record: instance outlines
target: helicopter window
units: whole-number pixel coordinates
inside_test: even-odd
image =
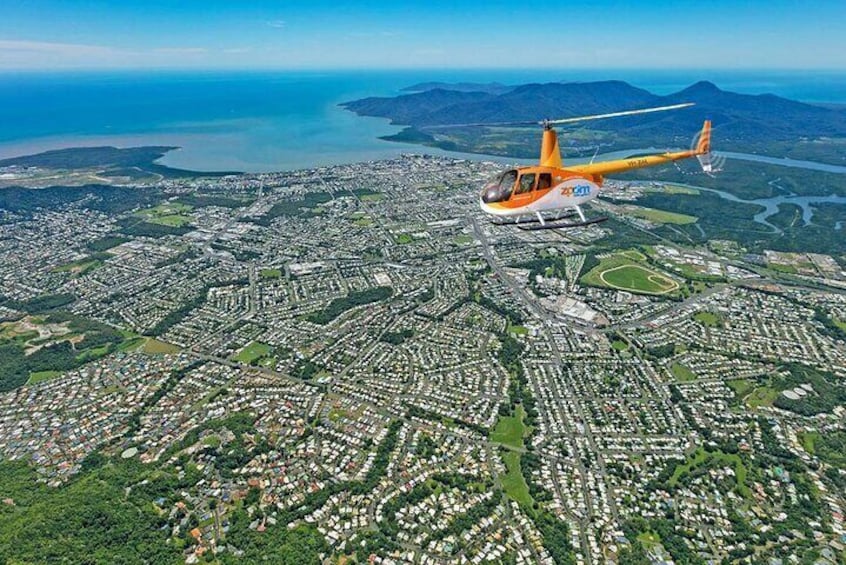
[[[506,201],[511,196],[517,176],[517,170],[510,170],[495,178],[491,183],[486,186],[482,195],[482,200],[487,203]]]
[[[503,195],[503,199],[507,199],[510,195],[514,187],[515,182],[517,178],[517,171],[511,170],[513,171],[508,171],[502,175],[500,183],[500,189]]]
[[[530,192],[533,189],[535,180],[535,174],[533,173],[522,174],[519,181],[519,185],[517,189],[516,194],[522,194]]]
[[[537,190],[544,190],[550,188],[552,185],[552,178],[550,173],[540,173],[539,177]]]

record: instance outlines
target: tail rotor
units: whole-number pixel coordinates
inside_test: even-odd
[[[710,176],[714,173],[722,170],[722,166],[726,158],[720,156],[716,156],[711,150],[711,120],[705,120],[702,130],[694,137],[691,149],[695,154],[703,171]]]

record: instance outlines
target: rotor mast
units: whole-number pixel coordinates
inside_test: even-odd
[[[560,152],[560,149],[556,132],[552,127],[548,120],[544,120],[543,125],[543,133],[541,151],[539,165],[543,167],[562,168],[563,164]]]

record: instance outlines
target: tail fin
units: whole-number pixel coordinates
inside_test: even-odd
[[[697,143],[695,152],[698,160],[704,172],[708,173],[712,172],[713,168],[711,160],[711,120],[705,120]]]
[[[705,154],[710,152],[711,132],[711,120],[705,120],[699,138],[697,145],[696,152],[699,154]]]

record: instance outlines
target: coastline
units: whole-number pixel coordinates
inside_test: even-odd
[[[57,148],[110,145],[125,147],[167,144],[183,148],[164,157],[159,165],[201,172],[232,170],[251,172],[271,172],[392,158],[416,149],[381,138],[399,133],[403,129],[386,118],[358,116],[338,104],[365,97],[398,96],[409,86],[424,82],[521,84],[551,81],[595,81],[612,77],[659,94],[671,93],[700,79],[710,80],[729,90],[745,93],[771,92],[798,100],[846,101],[846,74],[827,75],[816,81],[809,80],[820,73],[777,73],[766,71],[739,74],[726,71],[690,70],[656,71],[561,69],[443,70],[429,69],[416,71],[380,71],[357,73],[342,71],[301,72],[290,71],[232,72],[90,73],[83,75],[36,73],[19,76],[0,73],[0,123],[5,123],[0,140],[0,158],[27,155]],[[422,152],[453,157],[511,162],[522,160],[509,157],[439,151],[427,148]],[[57,119],[45,113],[44,108],[61,108],[66,111]],[[61,95],[36,96],[61,84]]]

